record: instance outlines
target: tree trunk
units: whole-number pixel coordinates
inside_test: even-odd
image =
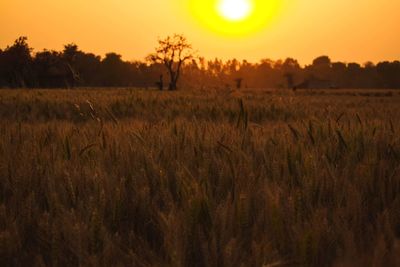
[[[177,75],[174,71],[170,71],[170,79],[169,90],[172,91],[177,90]]]
[[[169,85],[169,90],[172,91],[177,90],[177,88],[176,81],[171,81]]]

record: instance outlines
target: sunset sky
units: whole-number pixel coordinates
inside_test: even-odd
[[[28,36],[30,45],[37,51],[47,48],[61,50],[64,44],[74,42],[83,50],[101,55],[112,51],[123,55],[124,60],[141,60],[153,50],[158,38],[174,33],[183,33],[203,57],[210,58],[218,57],[224,59],[232,58],[243,59],[255,62],[263,58],[279,59],[293,56],[303,64],[309,64],[316,56],[328,54],[333,60],[363,62],[400,59],[400,0],[255,0],[254,9],[241,22],[219,19],[214,7],[217,0],[39,0],[0,0],[0,47],[3,48],[21,35]],[[232,18],[243,15],[232,13]]]

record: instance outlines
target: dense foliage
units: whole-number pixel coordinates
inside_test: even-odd
[[[218,88],[235,87],[239,80],[241,86],[251,88],[285,88],[289,87],[310,88],[400,88],[400,61],[382,62],[377,64],[367,63],[363,66],[356,63],[333,62],[326,56],[322,56],[315,59],[311,65],[301,67],[297,61],[291,58],[275,61],[264,59],[257,63],[252,63],[245,61],[231,60],[224,62],[218,59],[208,61],[203,58],[194,59],[182,66],[182,76],[179,83],[180,88]],[[72,87],[76,86],[85,87],[119,87],[123,86],[142,87],[155,87],[161,76],[165,77],[176,77],[165,70],[162,62],[131,62],[123,61],[120,55],[111,52],[102,57],[81,51],[75,44],[66,45],[63,51],[44,51],[33,53],[25,37],[21,37],[12,45],[0,51],[0,87],[34,87],[43,88]],[[164,85],[171,84],[171,81],[164,81]]]

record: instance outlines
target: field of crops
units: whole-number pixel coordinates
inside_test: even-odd
[[[293,91],[279,90],[164,92],[127,89],[81,90],[0,90],[0,266],[302,266],[400,266],[400,91],[370,90],[335,90]]]

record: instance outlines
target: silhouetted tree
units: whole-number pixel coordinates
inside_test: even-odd
[[[318,79],[330,79],[331,67],[331,59],[327,56],[320,56],[313,60],[313,64],[310,66],[309,70],[310,72],[308,76],[310,77],[314,77]]]
[[[44,50],[44,51],[36,53],[33,63],[33,65],[35,72],[35,81],[34,83],[36,87],[61,87],[65,86],[65,71],[63,67],[62,58],[61,53],[54,51],[50,51]]]
[[[160,75],[158,83],[157,81],[156,84],[159,90],[162,91],[164,86],[163,79],[163,75]]]
[[[331,64],[331,61],[329,57],[327,56],[320,56],[313,60],[313,61],[312,65],[315,66],[328,66],[328,68]]]
[[[31,52],[32,50],[29,46],[27,42],[27,37],[19,37],[12,46],[8,46],[1,54],[1,64],[0,62],[1,70],[1,74],[5,82],[8,86],[15,87],[24,87],[28,85],[27,83],[28,79],[31,75],[30,65],[32,62]]]
[[[77,55],[79,54],[78,46],[76,44],[72,43],[64,46],[64,49],[62,55],[63,57],[68,63],[73,64],[75,63]]]
[[[278,87],[278,86],[281,82],[281,70],[277,68],[279,64],[277,66],[276,62],[270,59],[262,59],[258,65],[256,67],[255,75],[255,79],[256,83],[253,86],[260,88],[269,88]]]
[[[243,60],[240,64],[239,68],[236,75],[242,79],[242,81],[246,81],[244,85],[246,88],[250,85],[252,87],[257,87],[255,86],[257,83],[257,73],[256,65],[252,64],[246,60]]]
[[[286,72],[284,75],[286,77],[287,83],[288,88],[293,88],[291,89],[296,90],[295,86],[294,85],[294,74],[290,72]]]
[[[377,70],[379,77],[381,81],[381,86],[385,88],[400,88],[400,61],[388,62],[384,61],[386,62],[382,62],[377,65]]]
[[[129,84],[128,78],[129,72],[128,74],[129,69],[125,62],[121,60],[121,55],[114,53],[107,53],[105,57],[101,63],[103,82],[106,86],[125,86]]]
[[[288,58],[283,62],[282,66],[282,70],[285,72],[289,72],[293,73],[296,72],[301,69],[300,65],[299,65],[298,61],[292,58]]]
[[[283,72],[283,74],[286,79],[288,88],[290,88],[294,89],[294,85],[295,83],[294,79],[295,75],[298,75],[298,73],[301,69],[299,64],[298,61],[292,58],[287,58],[283,63],[281,66],[281,68]]]
[[[3,59],[4,55],[3,57],[4,54],[2,49],[0,49],[0,88],[6,86],[6,81],[4,80],[5,76],[4,74],[5,72],[5,60]]]
[[[65,51],[61,52],[44,50],[44,51],[36,53],[36,54],[33,60],[33,67],[35,75],[34,83],[36,87],[63,87],[67,88],[74,87],[80,80],[80,76],[76,69],[77,68],[71,64],[77,65],[72,59],[72,57],[67,57]]]
[[[77,58],[80,53],[80,52],[77,45],[72,43],[73,44],[68,44],[64,46],[64,49],[62,54],[63,60],[63,64],[65,64],[65,68],[66,74],[65,72],[67,86],[70,87],[74,87],[76,83],[80,80],[80,75],[78,71],[77,70],[76,62]]]
[[[91,53],[85,53],[80,51],[76,55],[73,63],[73,67],[74,71],[78,74],[79,79],[78,81],[80,85],[91,86],[101,86],[101,78],[99,74],[101,71],[101,57],[95,55]]]
[[[336,85],[339,87],[346,87],[346,76],[347,66],[345,63],[341,62],[333,62],[331,65],[331,77]]]
[[[178,81],[181,73],[182,66],[185,62],[194,58],[194,53],[191,45],[183,35],[175,34],[173,36],[169,36],[164,39],[160,39],[158,42],[158,46],[155,53],[148,56],[148,60],[154,63],[162,63],[166,67],[169,74],[170,78],[169,90],[176,90]]]
[[[155,83],[159,89],[164,86],[164,81],[160,80],[160,75],[169,76],[169,90],[176,90],[178,81],[184,87],[211,88],[221,88],[233,86],[239,87],[264,88],[282,88],[286,87],[309,88],[400,88],[400,61],[381,62],[376,65],[369,62],[363,65],[356,63],[331,62],[329,56],[322,56],[315,59],[310,66],[301,67],[296,59],[276,60],[264,59],[257,63],[251,63],[245,60],[241,61],[235,59],[224,61],[220,59],[206,60],[202,58],[196,59],[191,46],[183,36],[175,35],[159,41],[159,46],[154,54],[150,55],[147,62],[143,61],[130,62],[122,60],[121,56],[115,53],[108,53],[103,59],[99,56],[79,50],[78,46],[74,44],[65,45],[63,51],[52,51],[44,50],[33,55],[25,37],[18,38],[12,45],[0,50],[0,87],[45,87],[49,88],[83,86],[113,86],[154,87]]]

